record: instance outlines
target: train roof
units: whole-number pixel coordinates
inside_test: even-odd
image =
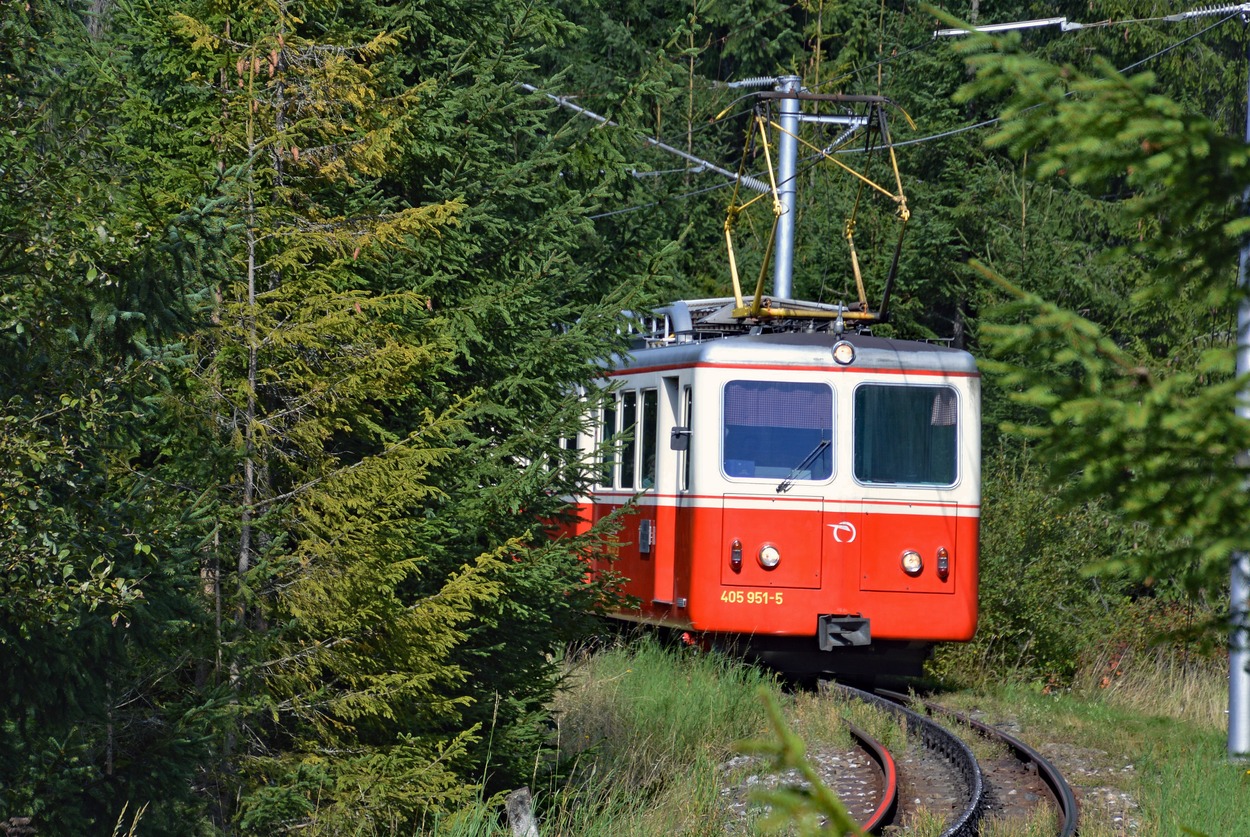
[[[819,318],[794,317],[783,321],[772,319],[756,322],[725,319],[725,310],[735,302],[731,299],[686,301],[662,308],[644,320],[649,327],[635,335],[633,351],[613,358],[612,367],[617,370],[700,365],[744,365],[846,368],[850,371],[861,370],[938,372],[967,375],[977,375],[975,360],[968,352],[937,343],[883,338],[860,332],[842,332],[836,320],[829,319],[826,312]],[[854,360],[844,367],[833,360],[833,347],[842,341],[854,347]],[[836,306],[783,301],[789,311],[803,305],[836,310]]]

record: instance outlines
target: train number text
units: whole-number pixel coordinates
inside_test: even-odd
[[[783,592],[728,590],[722,590],[720,600],[725,603],[732,604],[766,605],[770,604],[783,605]]]

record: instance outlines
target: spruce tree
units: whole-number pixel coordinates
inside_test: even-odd
[[[471,757],[493,789],[530,781],[538,753],[546,746],[545,708],[559,681],[558,657],[564,642],[584,632],[587,617],[611,592],[587,581],[582,557],[594,540],[550,539],[550,523],[568,513],[567,501],[588,484],[592,453],[569,444],[597,408],[603,390],[597,382],[607,355],[621,347],[619,311],[636,299],[637,288],[663,269],[665,254],[648,254],[638,262],[613,265],[611,273],[594,271],[600,241],[590,220],[615,166],[611,144],[517,84],[536,80],[537,62],[571,28],[555,9],[538,3],[521,9],[493,2],[464,14],[426,16],[419,7],[400,2],[379,10],[390,28],[408,31],[399,62],[401,73],[428,85],[419,120],[385,189],[407,204],[462,200],[459,223],[417,243],[410,258],[394,261],[383,279],[389,289],[413,291],[429,297],[433,326],[449,343],[452,360],[407,408],[447,410],[472,395],[448,441],[453,453],[430,472],[440,492],[414,510],[409,530],[413,545],[431,556],[430,572],[412,592],[426,591],[478,553],[507,554],[490,574],[500,595],[476,610],[453,657],[468,676],[459,694],[467,700],[464,717],[481,726]],[[412,420],[402,409],[392,420]]]
[[[237,722],[222,741],[220,785],[229,789],[237,766],[240,808],[221,813],[246,831],[296,827],[327,833],[413,828],[424,813],[454,807],[469,792],[463,753],[475,730],[460,717],[465,698],[455,691],[464,674],[450,657],[472,613],[500,595],[493,573],[507,544],[460,556],[453,566],[431,567],[432,555],[409,535],[413,513],[447,494],[434,477],[475,399],[469,392],[436,404],[421,395],[434,389],[455,355],[423,292],[385,287],[385,276],[422,238],[444,235],[464,209],[455,197],[402,207],[374,187],[411,131],[425,88],[394,77],[395,37],[363,23],[337,30],[327,7],[260,4],[176,19],[181,34],[201,58],[197,79],[223,103],[205,132],[214,141],[219,173],[209,198],[220,244],[213,270],[219,300],[196,346],[200,361],[198,401],[222,432],[219,443],[233,464],[217,495],[222,533],[210,567],[215,592],[225,604],[220,679],[237,705]]]
[[[160,479],[155,466],[166,454],[170,428],[161,415],[160,395],[179,372],[182,354],[175,338],[186,323],[193,289],[187,282],[194,257],[144,198],[145,159],[128,132],[124,50],[114,29],[66,4],[31,2],[0,7],[0,109],[4,113],[0,142],[0,294],[5,312],[0,334],[0,622],[0,675],[6,684],[0,719],[7,754],[0,769],[0,822],[25,819],[41,834],[102,833],[141,820],[152,833],[194,833],[203,812],[194,784],[212,732],[212,697],[198,689],[188,662],[198,657],[207,622],[198,575],[198,541],[210,528],[204,509]]]
[[[617,304],[595,305],[596,289],[575,255],[590,244],[586,193],[563,177],[580,162],[569,136],[546,137],[550,108],[520,94],[514,83],[527,52],[564,26],[549,10],[515,18],[498,9],[426,20],[411,7],[290,10],[281,5],[178,16],[178,30],[200,56],[191,76],[222,105],[199,111],[218,160],[212,190],[195,199],[216,257],[207,267],[220,299],[199,339],[196,405],[223,431],[217,446],[233,464],[215,495],[222,528],[206,570],[224,607],[220,679],[237,705],[237,726],[222,740],[220,788],[230,789],[232,767],[241,767],[238,824],[247,831],[287,826],[326,831],[411,828],[425,816],[454,808],[488,767],[507,783],[544,743],[542,712],[558,681],[553,656],[601,600],[600,589],[585,581],[582,540],[547,542],[547,527],[586,479],[586,455],[565,445],[596,407],[598,362],[617,346]]]
[[[1170,580],[1190,592],[1222,585],[1230,551],[1243,546],[1245,469],[1236,456],[1250,444],[1250,430],[1233,413],[1243,381],[1233,379],[1234,309],[1245,290],[1236,286],[1238,252],[1247,229],[1241,199],[1250,177],[1250,152],[1241,137],[1155,91],[1153,74],[1120,75],[1103,60],[1089,72],[1031,57],[1018,51],[1015,38],[995,43],[983,38],[970,44],[978,74],[964,95],[1009,96],[1006,118],[994,142],[1020,156],[1028,152],[1031,171],[1040,179],[1061,175],[1078,187],[1098,194],[1113,190],[1124,196],[1118,208],[1141,234],[1122,241],[1111,256],[1147,266],[1139,286],[1121,303],[1126,311],[1152,310],[1157,329],[1133,332],[1099,323],[1015,285],[1010,274],[981,270],[1015,298],[1014,318],[992,329],[993,343],[1008,361],[997,369],[1019,402],[1035,411],[1036,420],[1020,423],[1059,482],[1077,501],[1104,497],[1109,509],[1138,526],[1146,547],[1108,558],[1103,569],[1122,570],[1148,585]]]

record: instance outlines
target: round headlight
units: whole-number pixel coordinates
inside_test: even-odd
[[[921,557],[919,553],[913,550],[905,550],[902,555],[902,567],[906,573],[913,575],[917,574],[921,571],[923,566]]]
[[[767,569],[771,569],[777,566],[780,560],[780,554],[777,548],[771,545],[765,545],[760,550],[758,558],[760,565]]]
[[[832,354],[834,361],[841,365],[849,365],[855,358],[855,351],[853,345],[844,340],[836,343],[832,348]]]

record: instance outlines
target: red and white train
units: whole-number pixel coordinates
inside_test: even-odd
[[[655,314],[653,333],[642,335],[606,374],[616,393],[579,448],[605,450],[601,483],[576,502],[582,528],[632,503],[624,513],[617,554],[599,564],[628,579],[624,589],[640,606],[613,614],[619,618],[675,628],[716,643],[735,645],[785,671],[868,675],[917,673],[935,642],[970,640],[977,624],[980,487],[980,377],[970,354],[945,346],[845,332],[836,306],[784,301],[788,316],[755,320],[732,316],[735,301],[726,299],[679,302]]]

